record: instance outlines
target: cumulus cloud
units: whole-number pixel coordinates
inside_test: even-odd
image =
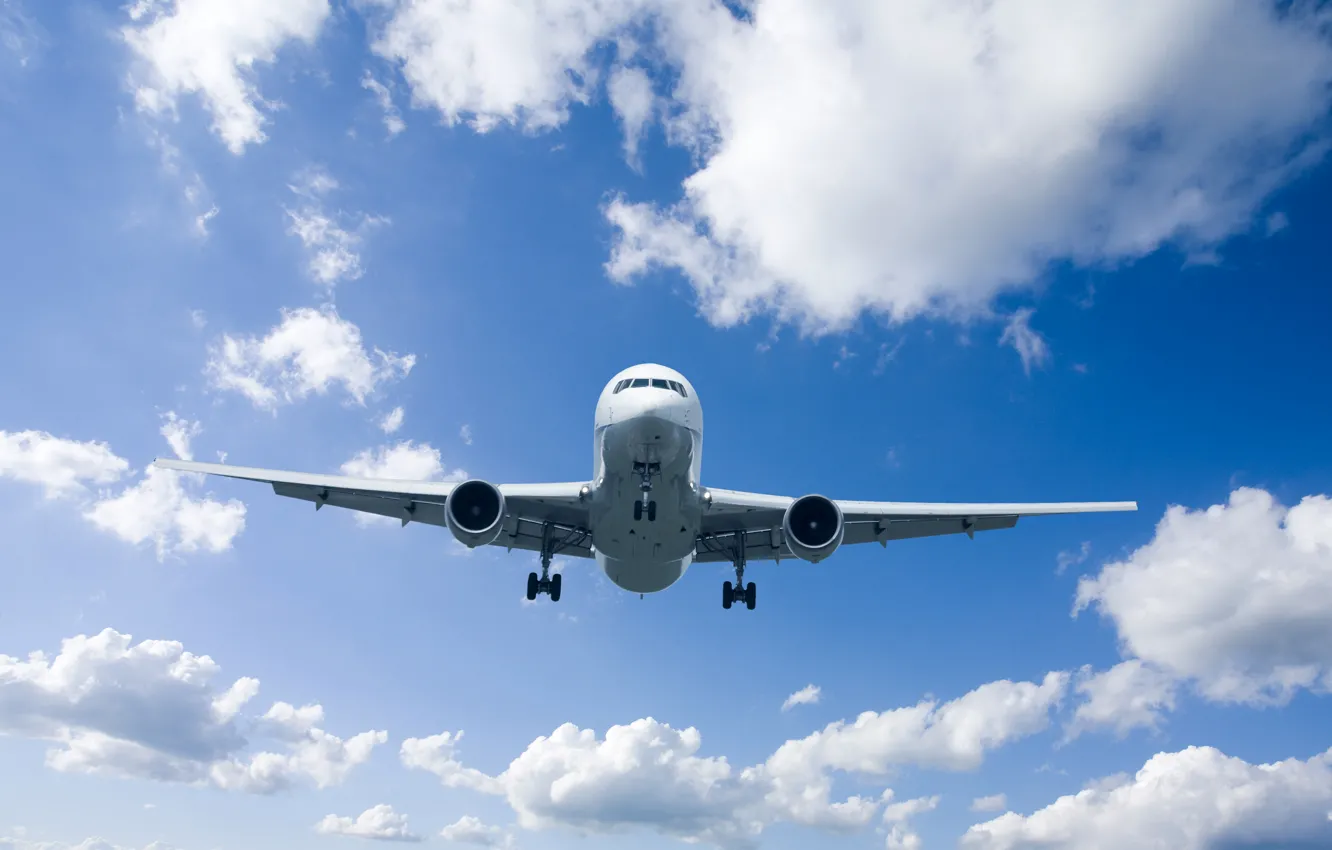
[[[1291,759],[1273,764],[1253,765],[1209,747],[1192,747],[1176,753],[1160,753],[1148,760],[1135,777],[1117,777],[1074,795],[1062,797],[1047,807],[1027,816],[1011,812],[968,829],[961,846],[978,850],[1097,850],[1108,847],[1169,847],[1173,850],[1219,850],[1238,847],[1322,847],[1332,842],[1332,750],[1304,761]]]
[[[313,280],[332,289],[339,281],[359,279],[364,272],[358,248],[367,230],[389,222],[385,217],[357,214],[349,217],[358,220],[353,230],[345,229],[340,222],[350,216],[327,210],[322,199],[338,187],[337,180],[321,169],[313,168],[299,175],[289,189],[302,200],[296,209],[285,209],[290,222],[289,233],[298,237],[310,255],[308,270]]]
[[[1175,709],[1178,684],[1174,677],[1138,659],[1130,659],[1099,673],[1092,673],[1090,668],[1083,668],[1074,689],[1084,699],[1077,707],[1068,728],[1068,738],[1075,737],[1083,731],[1096,728],[1111,728],[1121,737],[1136,728],[1158,729],[1165,712]]]
[[[405,413],[403,407],[398,406],[381,418],[378,423],[378,427],[386,434],[393,434],[400,428],[403,422]]]
[[[169,553],[192,552],[202,549],[216,553],[228,550],[245,525],[246,505],[235,498],[222,502],[209,497],[195,498],[188,493],[182,482],[184,475],[173,470],[148,467],[141,481],[115,495],[99,499],[83,515],[97,527],[133,544],[153,543],[160,560]]]
[[[112,843],[100,837],[92,837],[73,845],[55,841],[34,841],[21,837],[8,837],[0,836],[0,850],[126,850],[126,848]],[[154,841],[146,846],[143,850],[177,850],[173,846],[160,841]]]
[[[138,110],[155,115],[174,114],[178,97],[188,94],[197,94],[212,117],[212,129],[233,154],[242,154],[247,145],[265,142],[263,109],[270,110],[278,105],[264,99],[254,81],[254,65],[274,63],[281,48],[296,41],[312,45],[331,11],[328,0],[166,0],[139,2],[129,6],[130,23],[120,31],[139,63],[129,78]]]
[[[504,122],[533,132],[563,124],[573,107],[599,96],[600,83],[623,121],[629,151],[651,120],[661,121],[667,140],[695,155],[698,165],[683,183],[680,201],[664,207],[616,198],[604,211],[616,237],[607,271],[625,282],[657,266],[676,269],[693,284],[706,317],[723,326],[766,312],[815,332],[846,328],[865,310],[900,320],[925,312],[984,314],[996,293],[1030,285],[1054,261],[1102,267],[1132,261],[1172,242],[1200,257],[1229,235],[1247,230],[1265,197],[1324,154],[1332,56],[1318,5],[1170,0],[948,4],[929,2],[763,0],[745,5],[743,20],[717,0],[549,0],[496,4],[422,1],[397,4],[376,38],[375,51],[399,65],[417,104],[437,109],[449,125],[465,120],[482,132]],[[636,66],[645,63],[671,84],[656,108]]]
[[[344,475],[356,477],[398,480],[424,481],[431,480],[466,480],[466,471],[457,470],[446,475],[439,450],[426,443],[416,444],[409,439],[392,445],[363,450],[347,461],[340,468]]]
[[[374,52],[397,64],[412,90],[414,102],[437,109],[450,126],[465,121],[478,131],[487,132],[503,122],[532,132],[562,125],[573,103],[589,103],[596,93],[602,72],[588,54],[597,43],[612,36],[650,4],[636,0],[535,0],[523,3],[455,3],[444,0],[422,0],[398,4],[374,41]]]
[[[446,841],[498,848],[511,848],[514,843],[512,835],[499,827],[486,824],[474,816],[466,815],[441,830],[440,835]]]
[[[1057,557],[1056,575],[1062,575],[1071,567],[1082,564],[1090,555],[1092,544],[1088,541],[1083,541],[1077,551],[1060,551]]]
[[[322,721],[322,708],[316,705],[299,709],[277,702],[264,717],[248,721],[240,716],[241,709],[258,694],[259,682],[245,677],[222,689],[215,682],[221,667],[210,657],[189,652],[177,641],[144,640],[134,644],[131,636],[108,628],[97,635],[66,638],[55,658],[35,651],[24,660],[0,654],[0,733],[50,741],[45,763],[54,770],[204,785],[255,793],[270,793],[302,782],[324,787],[338,783],[387,736],[384,732],[365,732],[345,742],[313,725]],[[254,751],[246,734],[275,739],[284,751]],[[302,717],[303,724],[282,723],[283,717]]]
[[[1052,260],[1092,265],[1130,261],[1174,241],[1194,252],[1246,228],[1263,198],[1302,167],[1323,156],[1332,52],[1320,29],[1322,14],[1308,5],[1280,11],[1268,4],[1187,0],[1090,3],[966,4],[847,2],[765,2],[754,3],[741,23],[718,3],[672,4],[658,22],[664,52],[678,73],[667,137],[701,153],[701,167],[684,181],[681,202],[665,208],[615,201],[606,210],[618,238],[608,270],[624,281],[655,265],[676,268],[694,285],[707,317],[724,326],[767,311],[813,332],[847,328],[865,309],[899,320],[927,311],[982,312],[995,293],[1032,282]],[[1135,56],[1133,72],[1125,74],[1122,56]]]
[[[652,119],[656,101],[651,80],[647,72],[641,68],[629,68],[618,66],[612,70],[607,83],[608,96],[612,107],[622,127],[626,160],[635,168],[640,168],[638,149],[641,138]]]
[[[937,796],[916,798],[898,803],[889,803],[885,807],[882,819],[888,831],[885,843],[887,850],[919,850],[923,843],[918,834],[911,830],[909,822],[916,815],[936,809],[941,798]],[[885,794],[885,799],[891,799],[891,791]]]
[[[1332,689],[1332,592],[1332,500],[1323,495],[1308,496],[1292,508],[1282,506],[1265,490],[1241,487],[1231,493],[1228,502],[1199,511],[1172,505],[1158,524],[1153,539],[1124,560],[1104,565],[1098,574],[1080,579],[1073,614],[1093,606],[1115,625],[1124,656],[1142,663],[1119,671],[1120,680],[1103,679],[1101,695],[1127,687],[1156,695],[1137,710],[1150,712],[1167,704],[1161,675],[1192,682],[1205,698],[1225,702],[1284,704],[1301,688],[1323,693]]]
[[[320,834],[340,835],[388,841],[417,842],[422,840],[421,836],[413,833],[408,829],[407,816],[394,812],[392,805],[380,804],[366,810],[356,818],[342,817],[332,814],[326,816],[314,827]]]
[[[262,337],[236,337],[225,335],[212,347],[205,372],[216,389],[239,392],[258,408],[270,410],[313,394],[323,395],[338,384],[356,404],[363,405],[367,396],[374,392],[380,385],[406,376],[415,364],[415,355],[400,356],[374,348],[372,357],[363,344],[358,326],[340,317],[331,305],[321,309],[303,308],[282,311],[282,322]]]
[[[28,430],[20,432],[0,431],[0,476],[27,483],[41,485],[48,500],[86,493],[88,484],[109,484],[119,479],[130,470],[128,461],[114,454],[107,443],[60,438],[43,431]]]
[[[974,812],[992,812],[1004,810],[1007,806],[1007,799],[1005,794],[998,794],[980,797],[973,800],[970,806],[970,810]]]
[[[780,710],[786,711],[798,705],[812,704],[816,704],[820,701],[821,690],[818,686],[811,684],[793,693],[785,699]]]
[[[473,434],[471,426],[468,423],[461,426],[459,433],[459,437],[465,445],[472,445],[473,441]]]
[[[737,770],[724,757],[701,755],[702,736],[695,728],[678,729],[649,717],[609,729],[601,739],[593,730],[566,724],[532,742],[498,777],[465,766],[457,753],[460,732],[404,741],[400,755],[405,766],[432,771],[447,786],[504,796],[524,828],[563,825],[590,832],[616,832],[635,827],[648,828],[668,836],[726,846],[747,846],[773,823],[786,822],[842,833],[863,828],[883,809],[903,847],[913,846],[907,818],[936,804],[928,798],[887,806],[891,793],[879,798],[856,796],[836,802],[831,795],[834,771],[878,778],[905,764],[961,771],[978,766],[987,751],[1043,729],[1068,680],[1066,674],[1052,673],[1042,683],[993,681],[943,706],[927,700],[914,707],[861,715],[854,724],[836,723],[803,739],[788,741],[763,763]]]
[[[245,526],[245,504],[234,499],[223,502],[190,494],[184,483],[187,479],[179,472],[149,467],[140,481],[114,494],[100,487],[95,496],[86,485],[114,483],[130,470],[128,462],[116,455],[106,443],[69,440],[38,431],[0,432],[0,476],[43,486],[47,498],[77,498],[82,504],[82,516],[96,527],[134,545],[153,542],[160,560],[170,553],[194,552],[203,549],[213,552],[226,551]],[[161,433],[179,456],[189,458],[191,438],[202,431],[199,425],[168,412]]]

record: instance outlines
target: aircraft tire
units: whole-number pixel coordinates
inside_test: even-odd
[[[550,597],[553,602],[558,602],[561,596],[562,584],[562,574],[556,572],[551,578],[551,584],[549,593]]]
[[[750,610],[754,610],[756,603],[756,583],[750,582],[745,589],[745,597],[746,607]]]
[[[536,572],[529,573],[527,582],[526,597],[529,601],[534,601],[537,595],[538,577]]]
[[[723,608],[728,610],[732,607],[733,597],[733,587],[730,581],[725,581],[723,584]]]

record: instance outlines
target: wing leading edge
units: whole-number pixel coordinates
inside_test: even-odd
[[[842,512],[845,525],[844,544],[878,542],[941,535],[1013,528],[1021,517],[1100,512],[1137,511],[1137,502],[975,503],[934,503],[834,500]],[[704,516],[696,562],[732,561],[738,536],[743,539],[746,560],[795,558],[783,539],[782,518],[794,498],[726,490],[708,489],[712,501]]]
[[[313,502],[317,509],[327,505],[400,520],[404,526],[412,521],[447,528],[444,507],[457,482],[372,479],[166,459],[156,459],[153,466],[189,473],[200,473],[270,484],[277,495]],[[492,545],[540,552],[548,524],[562,536],[561,555],[591,558],[590,535],[586,533],[588,516],[579,494],[586,482],[498,485],[507,506],[503,529]]]

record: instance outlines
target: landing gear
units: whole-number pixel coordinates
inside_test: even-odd
[[[732,559],[735,566],[736,578],[735,583],[728,581],[723,582],[723,608],[729,610],[734,603],[743,602],[748,610],[754,610],[756,603],[756,585],[752,582],[744,584],[745,559],[743,534],[738,534],[736,544],[732,555]]]
[[[656,515],[656,503],[649,498],[653,487],[652,478],[660,473],[660,462],[636,462],[633,466],[634,472],[639,475],[641,496],[640,500],[635,504],[634,513],[634,521],[640,521],[645,513],[649,521],[655,521]]]
[[[533,602],[539,594],[547,594],[553,603],[560,600],[562,589],[562,573],[550,574],[550,566],[553,555],[561,549],[569,539],[557,540],[553,537],[553,526],[549,522],[544,526],[541,554],[541,576],[534,572],[530,573],[527,580],[526,598]]]

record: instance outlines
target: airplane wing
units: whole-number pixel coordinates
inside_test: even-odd
[[[154,466],[183,472],[209,474],[270,484],[277,495],[313,502],[317,510],[326,505],[398,519],[405,525],[413,521],[447,528],[444,506],[455,482],[373,479],[253,468],[201,462],[157,459]],[[500,484],[507,514],[502,531],[492,545],[540,552],[547,526],[556,534],[558,555],[591,558],[591,536],[588,530],[588,512],[579,495],[586,482],[540,484]]]
[[[990,503],[930,503],[833,500],[842,511],[845,527],[843,544],[877,542],[885,546],[892,540],[960,533],[973,536],[975,532],[1015,527],[1020,517],[1094,512],[1137,511],[1137,502]],[[695,563],[732,561],[737,541],[743,541],[746,561],[796,558],[783,538],[782,523],[785,512],[795,498],[708,488],[712,499],[703,516]]]

